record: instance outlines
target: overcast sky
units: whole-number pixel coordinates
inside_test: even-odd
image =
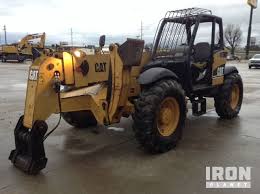
[[[241,25],[244,33],[244,41],[246,38],[250,9],[248,5],[246,4],[247,0],[219,0],[215,1],[209,0],[183,0],[179,1],[175,0],[94,0],[90,1],[86,0],[0,0],[0,25],[1,29],[3,25],[7,25],[8,39],[9,43],[19,39],[27,33],[47,32],[47,42],[70,41],[70,28],[73,28],[75,42],[91,44],[95,43],[99,35],[106,34],[109,41],[122,41],[127,37],[136,37],[140,32],[140,24],[142,19],[144,28],[144,38],[149,42],[154,35],[158,22],[164,15],[165,11],[191,7],[199,7],[211,9],[215,15],[223,17],[224,24],[232,23]],[[253,23],[252,36],[257,36],[260,42],[260,8],[254,11],[254,18]],[[1,40],[3,43],[3,31],[1,30]]]

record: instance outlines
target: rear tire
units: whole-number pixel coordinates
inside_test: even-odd
[[[141,93],[139,99],[135,103],[135,111],[133,117],[134,122],[133,127],[137,141],[143,146],[146,151],[153,153],[162,153],[167,151],[175,147],[182,136],[182,129],[183,129],[186,117],[186,108],[185,95],[183,90],[180,84],[174,80],[163,80],[154,84],[150,87],[144,88]],[[167,121],[163,124],[161,124],[162,117]],[[166,101],[170,105],[164,107]],[[161,111],[165,109],[166,113]],[[161,116],[164,115],[171,115],[169,116]],[[162,125],[164,129],[162,131]]]
[[[241,77],[238,73],[232,73],[225,78],[224,84],[220,89],[217,96],[216,95],[214,99],[215,101],[215,108],[217,113],[221,118],[226,119],[231,119],[235,117],[239,114],[242,105],[243,97],[243,83]]]
[[[76,112],[71,112],[61,113],[63,119],[69,124],[75,127],[80,128],[86,128],[91,126],[95,126],[97,125],[97,121],[91,111],[74,111]]]

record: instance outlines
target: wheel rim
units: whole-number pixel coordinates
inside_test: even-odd
[[[235,84],[232,89],[231,96],[231,107],[232,109],[236,109],[238,105],[239,101],[240,91],[238,84]]]
[[[162,102],[160,106],[159,111],[157,118],[157,128],[159,132],[161,135],[166,137],[169,136],[174,133],[176,129],[179,122],[180,114],[180,110],[179,105],[177,101],[174,97],[166,97]]]

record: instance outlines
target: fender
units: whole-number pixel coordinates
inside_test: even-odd
[[[177,80],[178,80],[178,76],[176,74],[169,70],[165,68],[157,67],[153,68],[151,68],[147,70],[146,70],[139,75],[138,81],[140,85],[145,85],[153,83],[160,80],[164,78],[171,78]]]
[[[226,66],[224,70],[224,74],[225,76],[229,75],[233,73],[238,73],[238,71],[236,67],[234,66]]]

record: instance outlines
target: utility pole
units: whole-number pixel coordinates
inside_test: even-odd
[[[73,48],[73,32],[72,27],[70,32],[71,36],[71,45]]]
[[[5,44],[7,44],[7,40],[6,31],[6,26],[5,24],[3,29],[4,31]]]
[[[253,9],[254,9],[252,5],[251,6],[250,17],[249,21],[248,34],[247,40],[246,53],[246,59],[249,59],[249,55],[250,45],[251,36],[252,24],[253,13]]]
[[[250,7],[251,8],[250,13],[249,25],[248,30],[247,44],[246,49],[246,59],[250,58],[249,57],[250,44],[251,38],[252,23],[253,15],[253,9],[256,9],[257,7],[258,0],[247,0],[247,3]]]

